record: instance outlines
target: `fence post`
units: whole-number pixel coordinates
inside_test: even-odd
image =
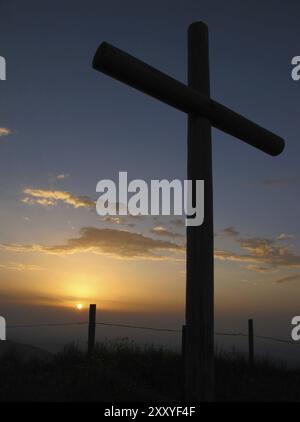
[[[254,364],[254,334],[253,323],[253,319],[249,319],[248,322],[248,332],[249,350],[249,364],[250,368],[253,368]]]
[[[182,395],[184,401],[186,399],[185,394],[186,371],[186,327],[184,324],[182,327],[181,350],[182,366],[182,385],[183,389],[182,390]]]
[[[89,317],[88,336],[88,354],[92,354],[94,350],[95,343],[95,339],[96,319],[96,304],[90,304],[89,313]]]

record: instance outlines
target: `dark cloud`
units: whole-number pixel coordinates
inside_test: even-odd
[[[296,280],[300,279],[300,274],[296,274],[288,276],[275,280],[275,283],[280,284]]]
[[[287,178],[282,178],[266,179],[262,181],[262,185],[269,187],[278,187],[294,184],[297,182],[297,177],[285,177]]]
[[[217,236],[226,238],[224,237],[236,238],[239,234],[239,232],[232,226],[231,226],[224,229],[219,233],[218,232]]]

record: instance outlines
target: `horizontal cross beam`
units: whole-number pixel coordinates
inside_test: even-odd
[[[284,140],[280,137],[244,117],[228,108],[156,69],[140,60],[105,42],[103,42],[98,49],[93,60],[93,67],[97,70],[102,72],[126,84],[168,104],[186,113],[194,115],[200,115],[210,120],[212,126],[237,138],[270,155],[275,156],[280,154],[284,148]]]

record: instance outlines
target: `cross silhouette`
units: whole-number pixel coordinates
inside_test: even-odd
[[[204,203],[204,223],[197,227],[187,227],[187,259],[186,306],[186,324],[183,331],[184,379],[185,400],[190,401],[212,401],[214,396],[214,293],[213,198],[211,130],[212,126],[233,136],[273,156],[279,155],[284,149],[283,139],[212,99],[210,93],[208,27],[203,22],[196,22],[190,25],[188,32],[188,86],[163,73],[113,46],[105,42],[100,45],[93,60],[93,68],[170,105],[188,114],[188,143],[187,176],[195,184],[196,179],[205,181]]]

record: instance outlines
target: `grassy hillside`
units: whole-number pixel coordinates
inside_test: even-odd
[[[94,355],[91,359],[74,345],[68,346],[60,353],[49,359],[41,359],[23,360],[11,350],[0,358],[0,401],[152,401],[182,400],[182,362],[178,353],[150,347],[141,348],[125,341],[114,343],[98,344]],[[236,354],[225,354],[219,353],[216,358],[216,400],[221,401],[300,401],[300,370],[289,370],[273,362],[266,360],[258,361],[253,371],[249,370],[247,363],[243,356]]]

